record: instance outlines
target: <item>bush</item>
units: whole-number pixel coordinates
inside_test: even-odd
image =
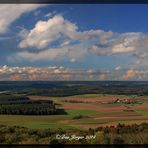
[[[88,116],[78,115],[75,116],[71,119],[79,119],[86,118],[90,118]]]
[[[120,137],[119,136],[115,138],[113,142],[113,144],[124,144],[124,140]]]

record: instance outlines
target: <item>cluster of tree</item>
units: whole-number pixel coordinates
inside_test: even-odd
[[[0,125],[0,131],[1,135],[0,136],[0,144],[148,144],[147,129],[148,131],[148,123],[143,123],[139,125],[136,124],[130,125],[119,124],[117,127],[112,126],[108,127],[101,127],[94,129],[85,130],[75,129],[63,130],[65,129],[58,129],[52,130],[54,129],[29,129],[24,127],[12,126]],[[62,139],[57,139],[57,134],[61,136],[63,135],[71,137],[72,135],[88,137],[87,138],[76,140],[77,139],[72,140]]]
[[[11,105],[0,105],[0,114],[9,114],[24,115],[47,115],[56,114],[56,109],[54,105],[52,106],[47,105],[49,104],[15,104]]]
[[[73,119],[78,119],[87,118],[91,118],[88,116],[81,115],[77,115],[72,118]]]
[[[0,114],[8,114],[25,115],[48,115],[59,114],[59,111],[57,112],[54,102],[51,100],[32,100],[26,96],[24,95],[16,95],[9,93],[11,94],[1,94],[0,97]]]
[[[99,127],[93,130],[96,131],[103,131],[105,133],[110,133],[110,132],[118,134],[129,133],[136,133],[141,132],[145,130],[148,130],[148,123],[142,122],[144,123],[138,124],[140,125],[136,124],[128,125],[118,123],[117,126],[113,126]],[[90,129],[88,130],[92,130],[94,129]]]
[[[8,95],[0,95],[0,105],[7,104],[25,104],[32,103],[32,102],[28,97],[24,96],[15,96],[11,94],[6,94]]]
[[[77,100],[63,100],[63,102],[76,103],[83,103],[85,102],[83,101]],[[90,102],[86,102],[86,100],[85,103],[88,103]]]

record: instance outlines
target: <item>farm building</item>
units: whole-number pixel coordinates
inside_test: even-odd
[[[113,103],[123,103],[128,104],[137,103],[137,101],[132,99],[115,99],[115,100],[111,102]]]

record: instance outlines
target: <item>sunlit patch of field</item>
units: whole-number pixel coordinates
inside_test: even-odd
[[[93,115],[89,116],[92,118],[87,118],[76,120],[71,120],[70,122],[71,124],[76,126],[77,127],[89,127],[94,127],[107,125],[114,124],[118,124],[119,122],[124,123],[132,124],[133,123],[139,123],[148,121],[147,112],[148,114],[148,107],[145,103],[144,101],[146,101],[147,97],[143,97],[141,101],[143,101],[144,102],[141,104],[121,104],[123,103],[114,104],[104,103],[106,101],[111,101],[111,100],[119,98],[122,99],[128,98],[133,99],[140,99],[140,97],[131,96],[119,95],[111,95],[93,94],[89,94],[85,95],[81,95],[66,97],[63,98],[69,101],[64,102],[62,98],[61,105],[62,105],[64,109],[71,111],[72,110],[91,110],[89,109],[94,110],[98,112],[98,114]],[[78,103],[80,102],[70,102],[71,100],[80,101],[82,102]],[[144,111],[140,111],[139,109],[145,109]],[[102,102],[103,99],[103,103],[100,102]]]
[[[47,96],[41,96],[33,95],[29,95],[31,96],[27,96],[32,100],[49,100],[49,97]]]
[[[0,124],[5,125],[16,125],[28,127],[33,128],[71,128],[73,127],[69,125],[61,124],[60,121],[71,119],[68,116],[64,115],[58,115],[54,116],[56,115],[34,116],[29,116],[25,115],[27,116],[19,115],[0,115]],[[57,123],[59,122],[60,124]]]

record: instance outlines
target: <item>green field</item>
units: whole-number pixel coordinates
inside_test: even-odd
[[[74,128],[74,126],[70,126],[70,124],[62,124],[61,121],[65,121],[70,120],[68,121],[72,120],[72,116],[73,117],[76,115],[94,115],[98,113],[97,111],[91,110],[67,110],[67,115],[54,115],[36,116],[18,115],[0,115],[0,124],[6,125],[10,125],[11,122],[11,125],[16,125],[23,126],[31,128],[65,128],[63,129],[71,128],[69,129]]]
[[[148,100],[144,100],[144,103],[148,103]]]
[[[0,124],[5,125],[16,125],[28,127],[33,128],[71,128],[71,126],[65,125],[60,123],[58,124],[59,121],[68,119],[69,118],[64,115],[58,115],[54,116],[56,115],[39,116],[31,116],[15,115],[0,115]]]
[[[94,110],[67,110],[65,111],[69,114],[68,115],[72,116],[79,115],[89,115],[87,116],[92,115],[98,114],[98,112]]]
[[[144,116],[148,116],[148,111],[146,110],[141,110],[137,111],[137,112]]]

